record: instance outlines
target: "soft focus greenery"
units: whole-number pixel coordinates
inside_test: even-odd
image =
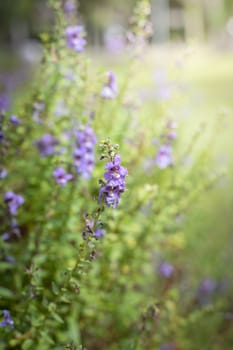
[[[11,229],[12,220],[4,202],[4,193],[11,190],[24,196],[25,202],[18,210],[19,236],[15,235],[7,242],[1,240],[0,247],[0,310],[10,310],[15,328],[1,327],[0,349],[38,349],[139,350],[143,349],[180,350],[231,350],[233,344],[232,325],[231,223],[232,187],[229,175],[224,175],[227,162],[230,158],[232,102],[231,83],[233,74],[230,55],[222,57],[193,46],[179,50],[159,50],[146,48],[148,4],[146,0],[139,2],[131,28],[135,38],[118,63],[112,56],[97,58],[90,52],[90,58],[84,53],[78,53],[67,48],[64,35],[67,20],[58,7],[56,28],[52,36],[43,35],[44,55],[40,69],[34,77],[30,88],[16,100],[12,108],[2,118],[4,140],[1,144],[2,164],[9,174],[1,182],[1,234]],[[98,203],[99,181],[103,177],[106,160],[101,160],[101,140],[118,145],[123,165],[128,168],[127,191],[122,194],[120,204],[116,209],[104,207]],[[74,131],[87,124],[92,126],[98,138],[96,149],[96,165],[91,179],[85,180],[76,175],[72,162],[74,142]],[[159,146],[167,142],[167,135],[171,128],[177,130],[177,139],[171,141],[174,164],[160,170],[155,161]],[[61,151],[48,157],[41,157],[34,143],[46,133],[50,133],[60,141]],[[112,70],[116,73],[119,91],[115,99],[103,99],[101,95],[107,72]],[[101,220],[106,234],[98,241],[91,235],[84,241],[82,233],[87,233],[88,221]],[[75,176],[64,188],[57,185],[52,174],[57,166],[62,166]],[[169,262],[175,268],[168,278],[159,273],[160,263]],[[200,286],[206,278],[212,279],[216,285],[213,291],[201,293]],[[36,104],[43,102],[45,106],[36,123],[32,117]],[[13,113],[21,120],[19,125],[12,124],[9,119]],[[177,123],[177,129],[168,127],[170,122]],[[97,61],[102,61],[103,68],[97,68]],[[61,108],[62,101],[66,108]]]

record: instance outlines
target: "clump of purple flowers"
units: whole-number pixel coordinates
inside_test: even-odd
[[[167,262],[162,262],[159,266],[158,268],[159,274],[163,277],[169,279],[167,278],[171,278],[175,271],[175,269],[173,265]]]
[[[19,119],[16,115],[12,115],[11,117],[10,115],[10,120],[12,124],[16,126],[20,124],[20,120]]]
[[[0,322],[0,327],[5,327],[9,326],[12,330],[14,327],[14,322],[10,315],[10,312],[7,310],[3,310],[3,320],[4,321]]]
[[[125,191],[126,187],[126,183],[125,180],[126,176],[128,173],[127,169],[125,167],[121,166],[121,157],[117,154],[115,154],[111,161],[106,164],[106,171],[104,175],[104,177],[106,181],[102,182],[102,185],[99,192],[99,196],[100,200],[104,200],[104,201],[108,207],[112,207],[115,208],[118,206],[120,199],[121,194]]]
[[[90,126],[85,126],[85,128],[84,129],[80,129],[76,134],[76,147],[74,153],[74,164],[76,168],[77,173],[81,175],[84,178],[89,179],[93,171],[95,163],[94,150],[97,140],[96,136],[93,130]]]
[[[3,169],[0,169],[0,179],[4,179],[7,175],[8,173],[6,169],[5,168],[1,168]]]
[[[83,238],[85,239],[87,238],[87,234],[91,234],[93,236],[97,239],[98,239],[102,238],[105,234],[106,233],[104,229],[103,230],[102,222],[99,221],[95,222],[96,221],[91,219],[87,219],[86,222],[86,231],[83,232]]]
[[[105,234],[105,230],[102,228],[97,228],[95,231],[95,237],[98,239],[104,236]]]
[[[204,279],[201,283],[199,287],[199,293],[203,294],[208,295],[212,294],[216,288],[217,285],[215,281],[211,278],[208,278]]]
[[[72,0],[66,0],[64,4],[64,10],[67,15],[71,15],[76,9],[76,5],[74,1]]]
[[[101,97],[107,99],[114,99],[116,96],[118,92],[118,88],[116,80],[116,77],[114,73],[113,72],[109,72],[108,75],[108,80],[106,84],[104,86],[101,93]]]
[[[55,146],[58,145],[59,142],[50,134],[46,134],[42,136],[42,138],[35,142],[35,144],[37,147],[39,151],[41,156],[44,157],[48,156],[53,154],[55,150]]]
[[[4,232],[2,236],[3,241],[8,242],[11,238],[16,237],[19,239],[21,238],[21,234],[18,222],[17,221],[15,218],[11,218],[11,228],[10,232]]]
[[[66,172],[63,168],[59,167],[60,168],[55,169],[53,173],[53,177],[54,176],[57,183],[58,184],[62,186],[63,187],[65,186],[67,182],[71,180],[73,178],[72,174],[66,173]]]
[[[162,344],[160,347],[160,350],[176,350],[176,348],[174,344],[172,343],[164,343],[166,344]]]
[[[24,201],[23,197],[11,191],[9,191],[5,193],[5,195],[4,200],[8,207],[9,211],[11,215],[17,215],[17,210],[24,202]]]
[[[161,145],[157,153],[155,161],[156,165],[161,169],[164,169],[173,164],[172,151],[172,149],[170,145],[164,144],[165,145]]]
[[[84,29],[82,25],[78,25],[74,26],[70,26],[66,28],[66,33],[65,31],[67,43],[67,45],[70,49],[71,48],[77,52],[83,52],[86,45],[86,41],[84,37]]]
[[[213,295],[217,288],[217,284],[216,281],[211,278],[205,278],[200,284],[197,293],[197,297],[200,303],[203,304],[208,303]]]
[[[173,120],[169,120],[171,121],[168,121],[165,127],[165,131],[160,136],[161,141],[160,146],[157,151],[156,158],[155,156],[154,162],[160,169],[164,169],[173,164],[173,154],[172,156],[173,150],[172,145],[173,141],[177,138],[177,131],[176,133],[177,126],[176,122]]]

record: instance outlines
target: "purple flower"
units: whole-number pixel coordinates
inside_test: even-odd
[[[166,343],[164,344],[163,344],[160,346],[160,350],[175,350],[176,348],[174,344],[172,343]]]
[[[165,278],[169,278],[174,274],[175,270],[174,266],[167,262],[164,262],[160,264],[158,270],[161,276],[163,276]]]
[[[12,256],[8,255],[8,257],[7,255],[5,259],[8,263],[12,264],[15,264],[16,263],[16,259]]]
[[[74,151],[74,162],[76,169],[77,173],[81,175],[82,177],[86,179],[90,178],[91,174],[93,171],[95,163],[94,159],[94,155],[91,153],[87,153],[87,150],[84,148],[77,149]]]
[[[167,136],[169,140],[175,140],[177,137],[177,132],[174,130],[173,130],[169,132]]]
[[[0,179],[4,179],[7,175],[8,174],[6,169],[4,168],[0,170]]]
[[[77,142],[79,144],[85,144],[86,146],[88,145],[91,147],[96,144],[97,140],[96,136],[93,130],[90,126],[85,126],[84,128],[79,130],[76,134]]]
[[[101,97],[107,99],[114,99],[116,96],[118,92],[118,89],[115,74],[113,72],[109,72],[108,75],[108,81],[106,85],[104,85],[104,86],[101,93]]]
[[[210,278],[205,278],[200,284],[198,289],[197,292],[197,298],[200,303],[202,305],[207,303],[210,302],[211,298],[216,290],[217,288],[217,282]]]
[[[55,146],[59,143],[51,134],[44,134],[41,139],[35,142],[35,144],[39,150],[40,154],[44,157],[53,154],[55,150]]]
[[[18,207],[22,205],[24,202],[24,201],[23,197],[11,191],[9,191],[5,193],[5,195],[4,200],[8,207],[11,215],[17,215],[17,211]]]
[[[156,156],[156,157],[155,161],[157,165],[160,169],[164,169],[169,166],[173,163],[172,156],[172,150],[171,146],[167,145],[161,145]]]
[[[101,187],[99,192],[99,196],[100,200],[104,200],[106,204],[109,208],[111,205],[114,209],[118,206],[120,199],[121,194],[125,191],[126,187],[125,178],[128,173],[127,169],[120,165],[121,163],[121,159],[119,155],[115,155],[114,159],[106,164],[106,171],[104,175],[104,177],[106,181]]]
[[[79,25],[75,25],[77,26],[70,26],[66,28],[66,33],[67,45],[68,47],[73,49],[77,52],[83,52],[86,45],[86,41],[83,36],[84,36],[84,30],[83,26]]]
[[[96,135],[95,134],[92,128],[88,126],[85,126],[85,128],[81,130],[79,130],[76,134],[76,148],[74,152],[74,164],[76,168],[77,173],[81,175],[84,178],[90,178],[91,174],[93,171],[95,163],[94,154],[94,148],[97,141]]]
[[[64,4],[64,10],[67,15],[71,15],[76,9],[76,5],[74,1],[72,0],[66,0]]]
[[[120,165],[121,161],[121,157],[119,155],[115,155],[114,159],[112,162],[108,162],[106,165],[106,168],[107,172],[105,172],[104,176],[107,181],[114,181],[118,183],[122,183],[122,182],[125,178],[128,172],[126,168],[125,168]]]
[[[10,240],[11,236],[11,234],[7,232],[4,232],[2,236],[2,240],[6,242]]]
[[[86,219],[86,227],[88,232],[94,234],[95,238],[98,239],[104,236],[105,235],[105,231],[102,227],[102,226],[101,222],[97,221],[95,225],[95,221],[93,220]],[[98,227],[95,227],[96,226]]]
[[[217,286],[217,282],[210,278],[207,278],[203,280],[200,285],[198,291],[200,295],[204,295],[208,296],[212,294],[215,290]]]
[[[3,320],[4,321],[0,322],[0,327],[5,327],[9,326],[12,330],[14,327],[14,322],[10,315],[10,312],[7,310],[3,310]]]
[[[66,184],[68,180],[69,181],[73,178],[72,174],[65,173],[67,172],[62,168],[58,168],[54,170],[53,175],[54,176],[57,183],[58,184],[62,186],[63,188]]]
[[[104,236],[105,235],[105,231],[101,228],[97,228],[95,231],[95,236],[96,238],[100,238]]]
[[[11,219],[11,229],[10,233],[8,232],[3,233],[2,237],[3,241],[5,241],[6,242],[12,240],[10,239],[15,237],[15,236],[19,239],[21,238],[21,234],[18,222],[17,221],[13,216]]]
[[[20,124],[20,121],[16,115],[12,115],[10,118],[11,123],[16,126]]]

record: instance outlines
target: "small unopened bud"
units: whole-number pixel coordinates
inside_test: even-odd
[[[96,253],[95,250],[93,250],[90,255],[89,259],[91,260],[89,261],[93,261],[96,257]]]

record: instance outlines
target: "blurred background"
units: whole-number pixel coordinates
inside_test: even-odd
[[[232,48],[233,28],[233,4],[232,0],[152,0],[152,19],[153,33],[152,42],[155,43],[180,43],[195,39],[202,42],[211,42],[223,48]],[[48,6],[48,1],[44,0],[0,0],[0,35],[1,53],[4,48],[13,49],[22,49],[29,40],[33,41],[38,39],[38,34],[49,29],[52,22],[52,14]],[[128,19],[131,14],[136,1],[132,0],[79,0],[79,10],[84,19],[89,36],[89,41],[95,46],[108,47],[111,37],[115,37],[115,44],[119,49],[123,42],[123,34],[128,25]]]

